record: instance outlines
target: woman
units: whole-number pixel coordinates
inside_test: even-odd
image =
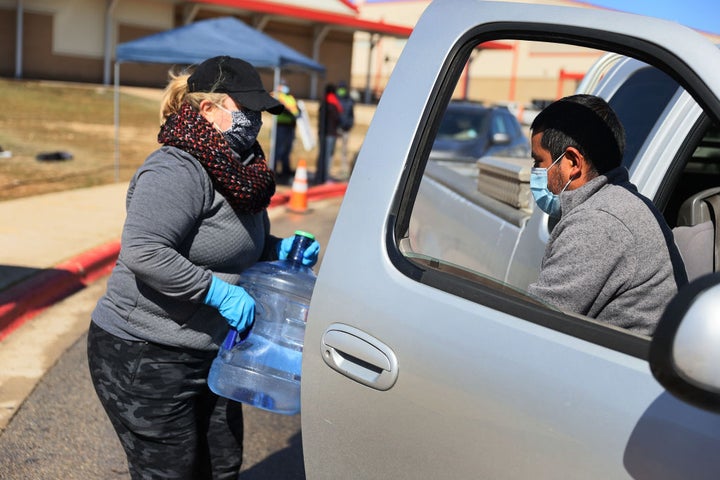
[[[118,262],[108,281],[107,291],[95,307],[88,336],[88,359],[94,387],[125,449],[132,478],[195,479],[236,479],[242,460],[243,420],[239,404],[212,394],[205,383],[209,369],[228,328],[248,329],[254,318],[254,301],[244,289],[235,285],[241,272],[258,261],[287,257],[293,238],[279,239],[269,234],[270,225],[266,209],[275,190],[274,176],[266,164],[264,154],[256,139],[262,123],[261,111],[278,114],[284,108],[266,92],[254,67],[241,60],[224,56],[207,59],[190,75],[172,76],[166,89],[161,110],[164,121],[157,139],[163,146],[149,156],[130,182],[127,197],[127,215]],[[306,251],[305,264],[314,266],[320,248],[317,242]]]

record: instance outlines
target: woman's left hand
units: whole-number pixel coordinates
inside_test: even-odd
[[[302,264],[306,266],[311,267],[317,263],[320,249],[320,243],[315,239],[306,249],[303,255]],[[291,236],[280,240],[277,247],[278,257],[279,260],[286,260],[292,247],[295,236]]]

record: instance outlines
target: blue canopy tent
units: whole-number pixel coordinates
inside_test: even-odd
[[[326,69],[319,63],[240,21],[232,17],[220,17],[201,21],[117,45],[114,76],[115,88],[115,176],[119,178],[119,90],[120,64],[124,62],[172,64],[187,65],[197,64],[209,58],[220,55],[227,55],[243,59],[259,69],[272,69],[274,73],[274,89],[279,84],[281,69],[300,69],[323,73]],[[274,168],[275,123],[272,134],[271,155],[271,164]]]

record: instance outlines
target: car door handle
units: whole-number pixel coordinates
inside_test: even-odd
[[[329,326],[323,335],[321,345],[322,350],[321,355],[326,364],[340,373],[364,385],[380,390],[387,390],[395,384],[398,374],[398,365],[396,357],[392,350],[380,341],[356,328],[346,325],[337,323]]]

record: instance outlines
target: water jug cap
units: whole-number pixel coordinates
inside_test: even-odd
[[[305,251],[315,240],[314,235],[301,230],[296,230],[295,233],[290,251],[287,257],[287,261],[296,266],[301,266],[303,261],[303,255]]]
[[[296,235],[303,236],[310,239],[310,240],[314,240],[315,239],[314,235],[308,232],[300,230],[297,230],[293,233]]]

